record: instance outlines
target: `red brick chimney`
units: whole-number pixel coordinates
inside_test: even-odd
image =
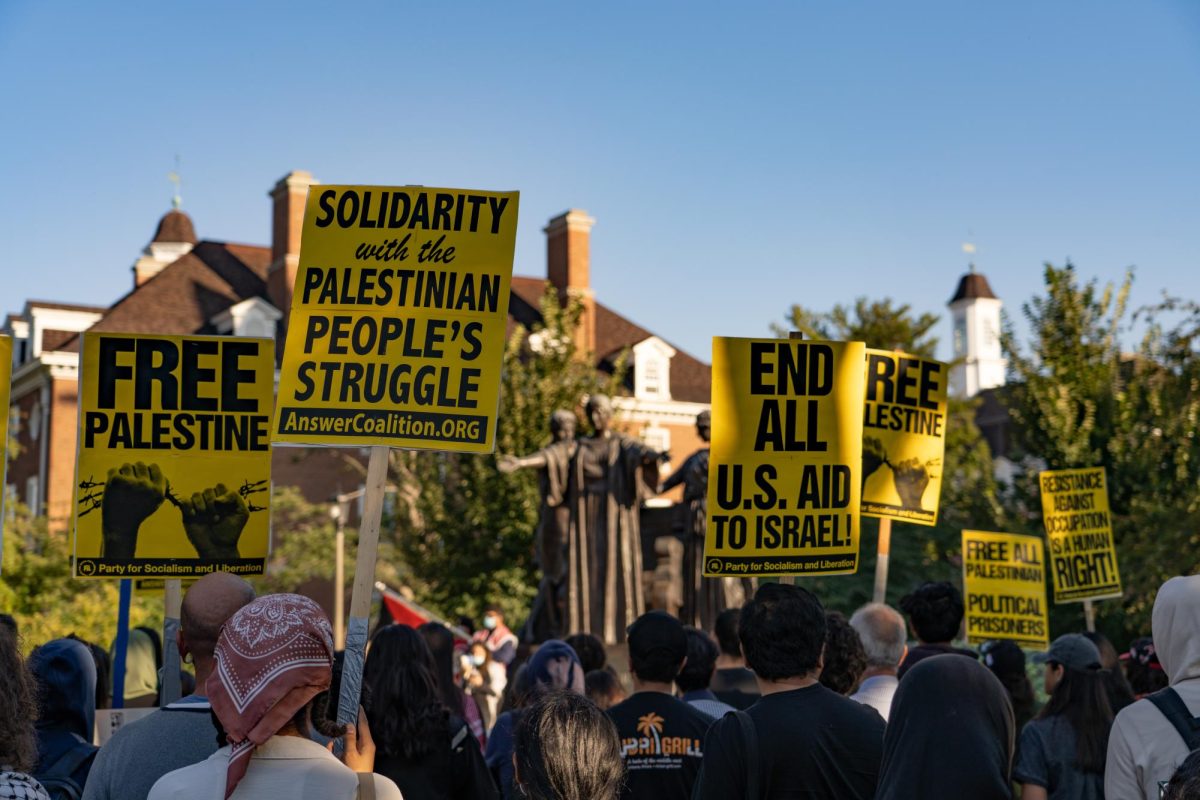
[[[269,300],[283,313],[284,326],[289,316],[292,295],[298,264],[306,198],[309,187],[317,183],[307,171],[295,170],[280,179],[269,194],[273,201],[271,259],[267,280]]]
[[[572,209],[551,219],[544,229],[547,239],[547,274],[549,282],[557,289],[560,302],[565,305],[570,298],[577,298],[583,303],[583,312],[576,338],[576,345],[582,354],[595,354],[595,306],[594,295],[590,285],[590,231],[595,222],[584,210]]]

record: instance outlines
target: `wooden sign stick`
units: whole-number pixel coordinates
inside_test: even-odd
[[[888,577],[892,520],[886,517],[879,520],[879,529],[873,601],[877,603],[884,603],[886,599],[886,592]]]
[[[379,535],[386,489],[390,448],[382,445],[371,446],[365,487],[363,516],[361,520],[349,618],[347,626],[337,719],[340,724],[357,723],[362,679],[377,556]]]
[[[181,605],[181,579],[166,579],[164,583],[164,606],[163,649],[164,656],[159,701],[160,707],[165,707],[180,699],[182,693],[180,676],[181,662],[177,636],[180,629]]]

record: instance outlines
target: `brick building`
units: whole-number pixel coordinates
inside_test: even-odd
[[[272,189],[271,246],[237,244],[197,237],[191,218],[176,207],[162,216],[151,240],[132,264],[132,289],[110,306],[89,306],[29,300],[20,312],[6,317],[2,332],[14,337],[10,420],[18,452],[11,454],[6,483],[18,499],[48,516],[52,525],[62,530],[69,525],[76,444],[79,334],[87,330],[138,333],[274,336],[281,352],[283,326],[288,313],[298,261],[305,200],[313,176],[298,170],[279,180]],[[548,221],[546,278],[513,277],[509,324],[530,327],[539,321],[539,300],[549,284],[556,287],[561,298],[580,297],[585,309],[578,342],[593,355],[598,369],[607,369],[623,351],[631,355],[625,395],[614,399],[621,427],[659,449],[671,449],[678,461],[700,446],[693,425],[696,414],[708,407],[711,379],[709,366],[597,301],[590,286],[589,238],[594,219],[575,209]],[[276,448],[273,466],[275,485],[296,485],[311,501],[320,502],[360,487],[362,475],[331,450]]]

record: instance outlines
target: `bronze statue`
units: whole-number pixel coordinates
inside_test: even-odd
[[[577,419],[572,411],[560,409],[552,414],[550,424],[552,442],[536,453],[523,457],[505,455],[498,457],[498,468],[506,475],[522,468],[535,468],[539,470],[538,477],[541,500],[536,537],[536,558],[543,575],[529,617],[522,633],[522,640],[536,642],[567,635],[568,631],[563,630],[566,594],[565,589],[566,545],[570,519],[570,505],[566,502],[571,462],[577,450],[575,438]]]
[[[640,503],[657,481],[657,463],[665,456],[612,429],[613,408],[609,397],[594,394],[587,402],[586,412],[593,429],[593,435],[575,440],[571,454],[566,456],[564,447],[548,454],[553,445],[524,458],[501,457],[500,468],[509,471],[523,467],[539,467],[560,478],[561,458],[568,459],[565,487],[566,516],[553,513],[556,527],[567,521],[565,556],[565,628],[558,633],[594,633],[609,645],[624,641],[626,628],[643,612],[642,565],[639,518]],[[544,509],[560,508],[549,504],[552,496],[547,494]]]
[[[745,598],[745,587],[737,579],[723,578],[704,578],[703,573],[704,544],[706,532],[709,450],[706,446],[689,456],[682,466],[663,482],[659,488],[660,494],[682,484],[684,488],[683,502],[678,506],[682,512],[682,540],[684,545],[682,570],[683,584],[681,619],[685,624],[711,631],[720,612],[726,608],[740,606]],[[696,428],[701,440],[708,444],[711,437],[711,413],[706,410],[697,415]]]

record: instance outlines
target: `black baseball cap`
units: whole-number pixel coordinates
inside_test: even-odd
[[[669,655],[674,662],[681,662],[687,657],[687,637],[683,624],[676,618],[662,611],[652,611],[641,615],[627,630],[627,640],[631,657],[642,659],[648,658],[654,653],[661,651]]]
[[[1018,677],[1025,674],[1026,657],[1024,652],[1016,643],[1006,640],[993,640],[985,643],[980,649],[985,665],[998,677]]]
[[[1043,654],[1035,654],[1031,659],[1036,663],[1044,663],[1051,662],[1059,664],[1067,668],[1082,671],[1101,669],[1101,655],[1095,644],[1081,634],[1065,634],[1054,640],[1047,652]]]

